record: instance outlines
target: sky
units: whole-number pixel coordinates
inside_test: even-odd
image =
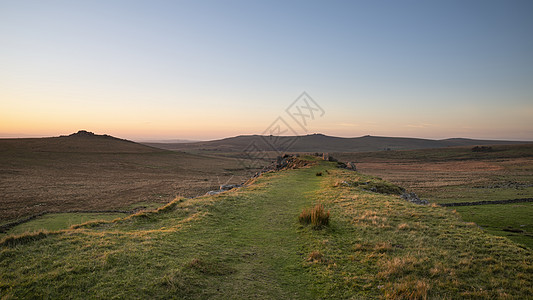
[[[456,137],[494,139],[533,140],[533,0],[362,1],[202,1],[53,1],[0,0],[0,137],[35,137],[68,134],[82,129],[134,140],[179,139],[208,140],[244,134],[269,133],[279,120],[295,134],[321,133],[334,136],[353,137],[365,135],[416,137],[438,139]],[[305,108],[302,101],[315,108],[299,121],[289,109]],[[308,98],[297,98],[305,92]]]

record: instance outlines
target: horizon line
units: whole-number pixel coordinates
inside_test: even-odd
[[[381,135],[375,135],[369,134],[358,136],[343,136],[331,135],[320,133],[306,133],[308,134],[296,135],[278,135],[281,137],[299,137],[316,135],[320,135],[329,137],[350,139],[367,137],[390,138],[395,138],[418,139],[440,141],[438,140],[461,139],[479,140],[498,141],[523,142],[533,142],[533,138],[528,139],[498,138],[469,137],[459,136],[440,138],[417,137],[413,136]],[[206,142],[238,137],[253,136],[267,136],[269,135],[257,134],[240,134],[236,135],[205,139],[172,137],[167,138],[147,137],[125,137],[104,133],[99,133],[93,132],[97,135],[107,135],[118,138],[125,139],[135,142],[142,143],[159,143],[167,141],[167,142],[180,143],[178,141],[182,141],[185,143]],[[42,138],[51,138],[64,136],[68,136],[69,134],[52,135],[26,134],[18,134],[0,133],[0,139],[19,139]]]

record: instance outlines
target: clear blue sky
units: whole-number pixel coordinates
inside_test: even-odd
[[[279,116],[286,117],[284,110],[304,91],[308,92],[325,111],[324,116],[309,123],[306,131],[341,136],[379,135],[436,138],[459,137],[533,140],[533,1],[253,1],[0,1],[0,136],[40,136],[66,134],[82,129],[134,139],[169,138],[210,139],[243,134],[261,133]]]

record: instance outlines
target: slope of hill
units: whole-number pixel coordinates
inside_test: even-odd
[[[81,131],[73,135],[49,138],[21,139],[0,139],[0,225],[9,221],[45,212],[58,212],[88,210],[130,210],[134,207],[165,203],[173,199],[176,195],[196,196],[217,188],[222,183],[241,183],[247,176],[235,159],[222,158],[163,150],[108,136]]]
[[[316,161],[314,166],[264,174],[251,185],[214,196],[206,196],[193,199],[178,199],[156,211],[139,213],[126,218],[105,222],[91,222],[63,231],[9,237],[0,242],[0,294],[5,298],[94,298],[269,299],[312,299],[316,298],[349,299],[387,298],[391,299],[492,298],[528,299],[533,292],[533,251],[519,247],[508,239],[489,235],[472,223],[465,223],[451,210],[435,206],[420,206],[404,201],[397,196],[366,191],[367,186],[381,187],[393,187],[381,180],[335,167],[333,163]],[[303,209],[310,207],[315,203],[323,203],[331,213],[330,225],[318,230],[298,223],[298,216]]]
[[[294,152],[358,152],[388,150],[402,150],[415,149],[438,148],[458,146],[487,145],[527,143],[532,142],[506,141],[462,139],[458,138],[454,139],[436,140],[413,138],[385,137],[367,136],[352,138],[345,138],[328,136],[321,134],[314,134],[302,136],[282,136],[278,137],[254,135],[232,137],[219,140],[190,143],[147,143],[146,145],[169,150],[198,151],[241,152],[247,147],[252,144],[258,149],[266,151],[273,151],[272,145],[283,150]],[[282,148],[287,145],[292,145],[287,149]]]
[[[107,135],[98,135],[87,131],[81,130],[76,133],[66,136],[43,138],[26,138],[0,139],[0,152],[14,151],[21,152],[61,152],[65,153],[72,152],[78,153],[82,152],[87,153],[140,153],[161,152],[161,150],[127,140],[117,138]]]

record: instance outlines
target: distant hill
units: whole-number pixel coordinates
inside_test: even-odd
[[[43,138],[18,138],[0,139],[0,151],[5,151],[14,150],[18,151],[47,152],[69,152],[102,153],[139,153],[158,152],[163,151],[146,145],[140,144],[127,140],[117,138],[107,135],[99,135],[83,130],[81,130],[76,133],[66,136]]]
[[[67,136],[44,138],[0,139],[0,237],[2,224],[46,212],[118,210],[131,210],[138,207],[169,202],[177,195],[192,197],[204,194],[208,191],[218,189],[221,184],[238,184],[249,178],[249,170],[244,169],[236,159],[164,150],[105,135],[98,135],[84,130]]]
[[[146,144],[153,143],[162,143],[166,144],[179,143],[188,143],[201,142],[201,140],[197,140],[179,139],[163,139],[159,140],[153,139],[155,140],[135,140],[135,142]]]
[[[283,145],[277,149],[295,152],[359,152],[389,150],[400,150],[423,149],[462,146],[487,145],[532,143],[533,142],[515,141],[487,140],[480,140],[460,138],[437,140],[414,138],[367,136],[351,138],[347,138],[328,136],[321,134],[314,134],[302,136],[285,136],[277,137],[254,135],[246,135],[233,137],[212,141],[189,143],[146,143],[146,145],[163,149],[189,151],[208,151],[231,152],[241,152],[252,144],[255,149],[270,151],[274,149],[268,144]]]

